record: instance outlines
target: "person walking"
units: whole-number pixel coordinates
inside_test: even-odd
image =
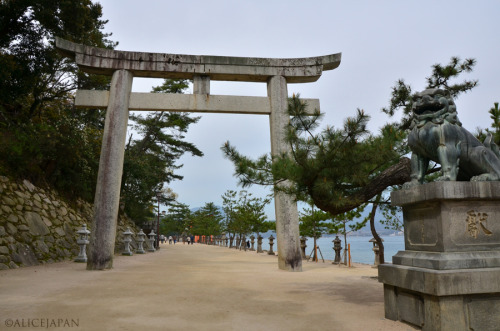
[[[191,239],[191,238],[189,235],[187,238],[187,243],[189,246]]]
[[[172,244],[173,239],[172,236],[169,236],[169,244]]]

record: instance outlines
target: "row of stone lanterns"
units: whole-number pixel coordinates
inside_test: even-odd
[[[79,255],[75,258],[74,262],[87,262],[86,247],[89,243],[88,237],[90,233],[85,224],[83,224],[81,229],[76,232],[80,237],[76,240],[80,248]],[[123,233],[124,237],[123,241],[124,245],[124,250],[122,255],[130,256],[134,255],[130,249],[133,233],[128,227],[127,230]],[[335,257],[332,264],[341,264],[341,250],[342,250],[340,238],[337,235],[333,242],[333,249],[335,252]],[[146,254],[142,244],[146,241],[146,235],[141,229],[137,236],[138,237],[136,241],[138,245],[136,252],[138,254]],[[228,246],[228,239],[223,233],[223,236],[214,238],[208,236],[206,243],[211,244]],[[374,265],[379,266],[379,248],[375,239],[373,238],[369,241],[373,243],[373,249],[375,256]],[[301,254],[304,260],[306,257],[306,244],[307,238],[303,236],[300,240]],[[154,244],[156,235],[152,229],[148,240],[150,245],[149,252],[155,252]],[[270,248],[267,255],[275,255],[273,248],[275,238],[271,235],[268,239]],[[263,237],[259,235],[257,239],[257,253],[262,253],[262,241]],[[239,239],[235,248],[241,247],[240,244],[244,246],[244,250],[247,251],[247,246],[245,237]],[[255,235],[250,235],[251,245],[250,251],[255,251],[254,246]]]
[[[86,224],[83,224],[81,229],[77,231],[78,236],[77,243],[80,249],[79,254],[73,261],[83,263],[87,262],[86,247],[89,243],[88,237],[91,232],[87,229]],[[143,244],[146,240],[148,240],[150,248],[147,250],[150,252],[155,252],[156,250],[154,247],[156,235],[152,229],[151,233],[149,234],[149,238],[150,239],[145,239],[147,235],[141,229],[137,236],[138,237],[136,241],[138,246],[136,252],[138,254],[144,254],[146,253],[144,249]],[[123,234],[124,252],[123,250],[122,255],[130,256],[134,255],[130,249],[130,244],[132,241],[132,236],[134,233],[128,228]]]

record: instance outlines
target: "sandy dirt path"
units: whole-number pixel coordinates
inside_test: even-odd
[[[84,264],[69,262],[0,271],[0,330],[38,330],[43,329],[64,330],[291,330],[415,330],[405,324],[384,319],[383,287],[376,279],[377,271],[369,266],[356,265],[352,268],[334,266],[329,263],[304,262],[304,272],[292,273],[278,270],[276,257],[214,246],[178,244],[174,245],[165,244],[159,252],[131,256],[115,256],[114,269],[107,271],[87,271]]]

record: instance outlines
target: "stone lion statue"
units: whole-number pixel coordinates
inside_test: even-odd
[[[451,97],[444,91],[440,89],[428,89],[416,94],[412,108],[413,114],[413,121],[408,143],[412,152],[411,163],[411,181],[406,183],[404,187],[411,187],[423,183],[425,175],[431,160],[441,164],[442,175],[436,180],[441,181],[495,181],[500,180],[500,153],[490,133],[483,144],[468,131],[463,128],[457,116],[456,107]]]

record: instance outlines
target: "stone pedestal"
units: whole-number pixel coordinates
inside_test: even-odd
[[[403,207],[405,250],[397,253],[393,258],[393,264],[379,265],[379,281],[384,283],[385,316],[389,319],[404,321],[425,330],[498,330],[500,323],[500,182],[435,182],[392,193],[392,204]]]

